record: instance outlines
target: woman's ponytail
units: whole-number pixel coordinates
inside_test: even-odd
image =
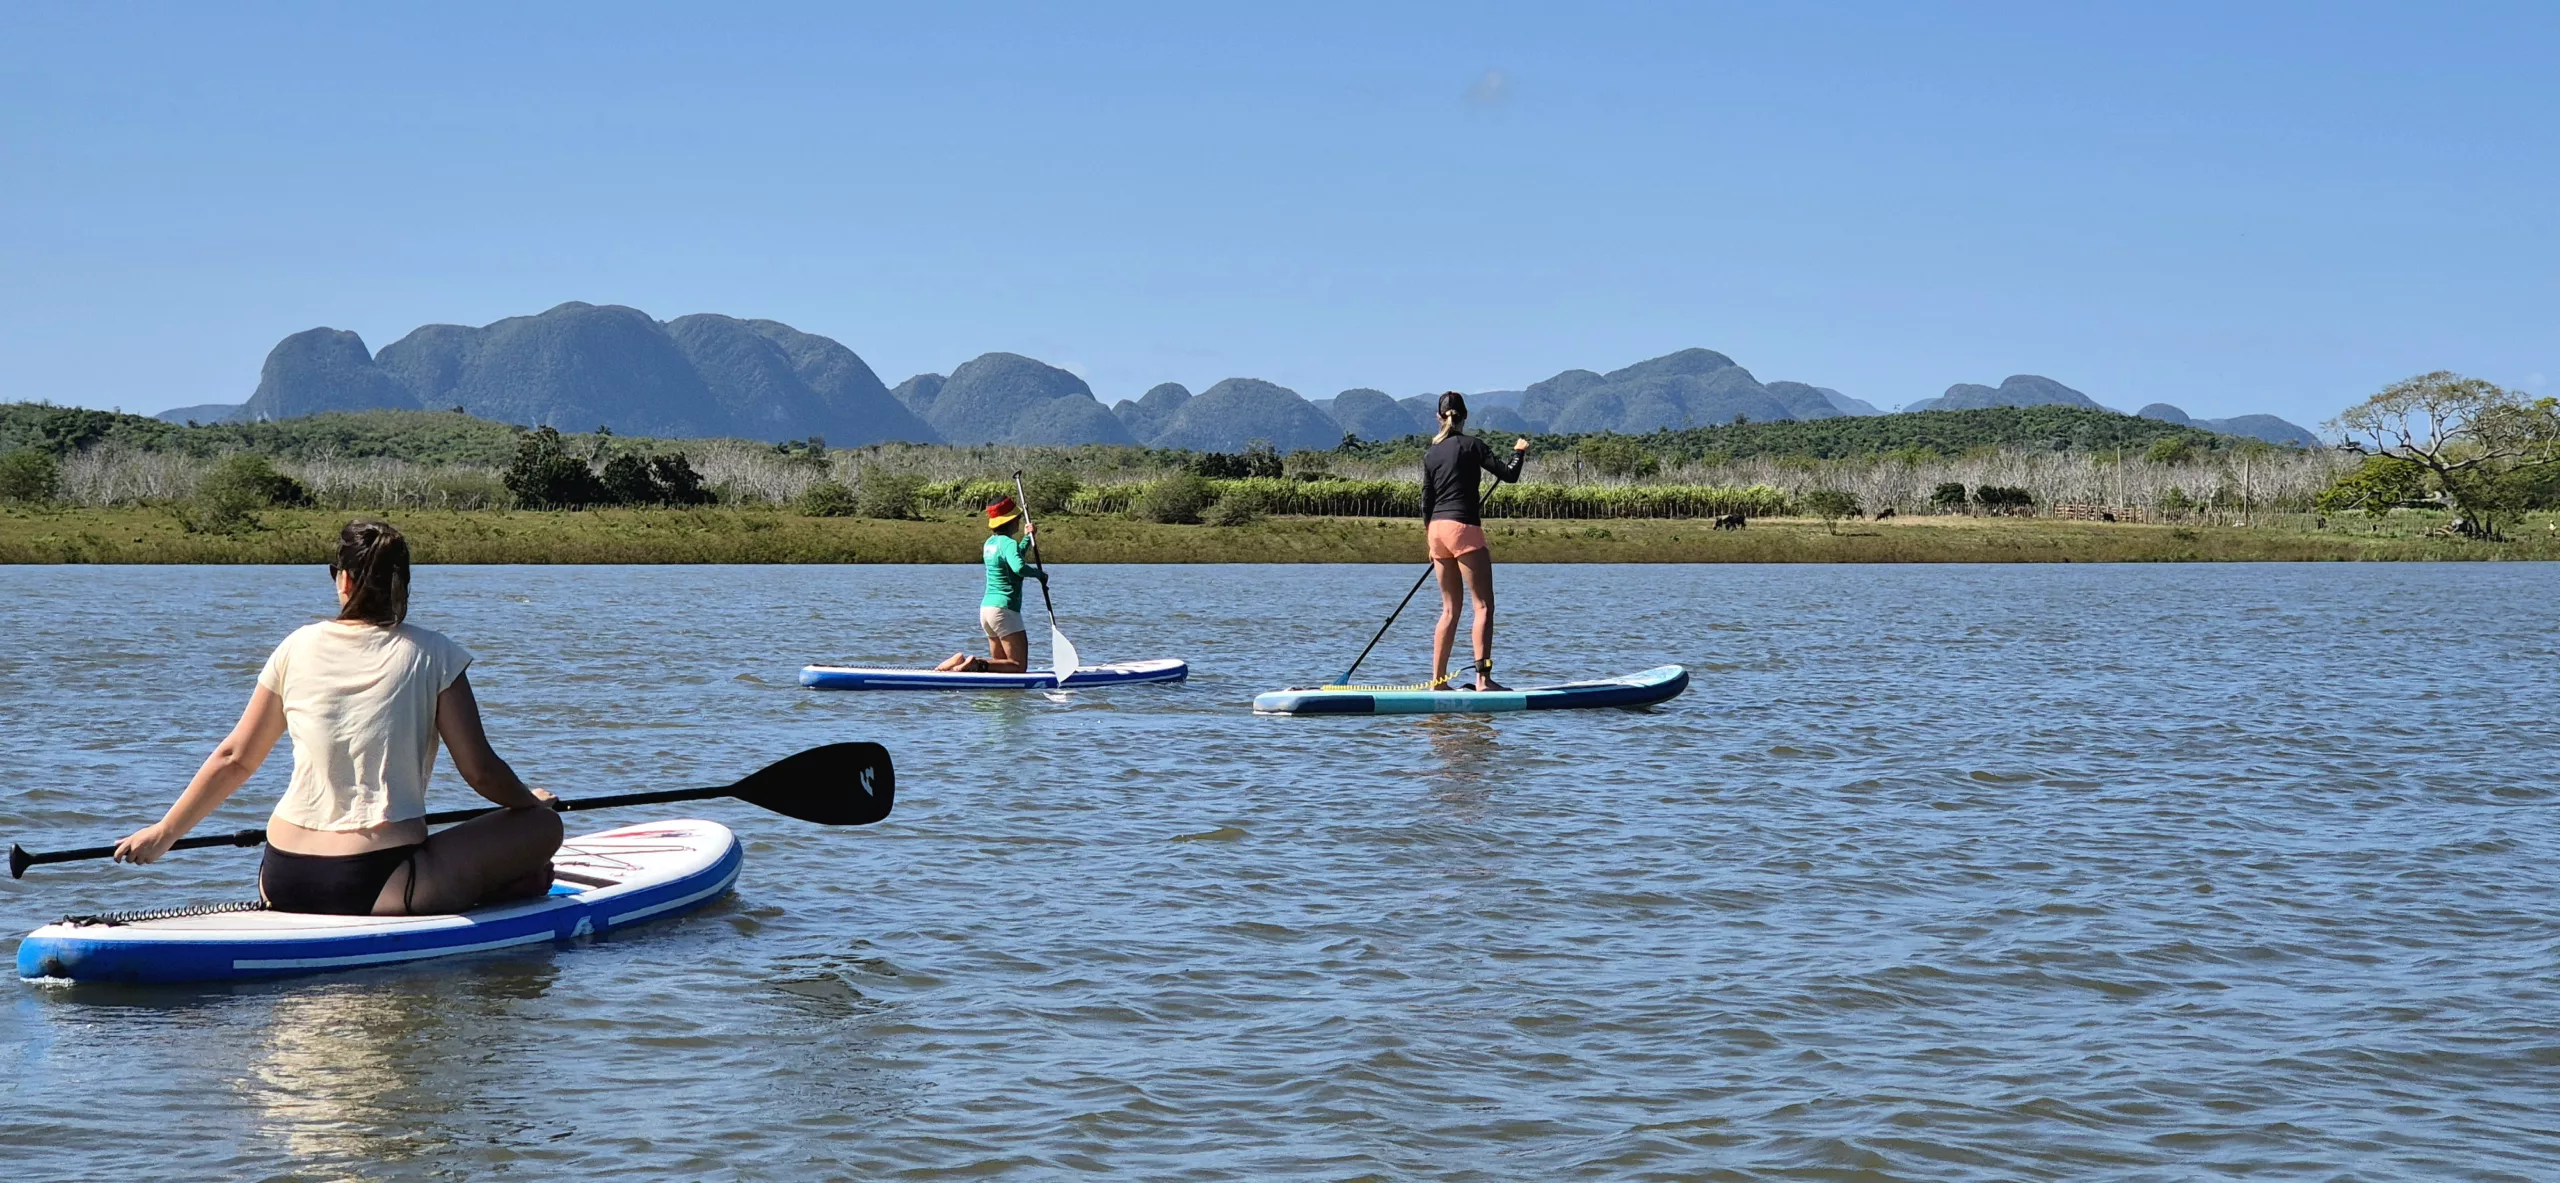
[[[1437,412],[1441,425],[1439,432],[1431,441],[1436,444],[1463,432],[1468,413],[1464,396],[1457,391],[1449,391],[1440,396],[1437,406]]]
[[[341,530],[335,562],[331,564],[332,575],[345,574],[352,587],[337,619],[395,627],[405,619],[410,577],[410,550],[403,534],[386,522],[357,518]]]

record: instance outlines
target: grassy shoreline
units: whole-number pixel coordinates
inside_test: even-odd
[[[1486,529],[1502,562],[2106,562],[2560,560],[2560,539],[2538,515],[2510,543],[2480,543],[2342,521],[2330,529],[2141,525],[2034,519],[1927,517],[1841,524],[1836,535],[1811,520],[1756,519],[1743,531],[1717,531],[1703,520],[1495,520]],[[973,517],[904,522],[810,517],[770,508],[711,508],[698,510],[504,511],[408,510],[387,515],[411,536],[418,562],[463,564],[852,563],[974,563],[983,531]],[[0,563],[274,564],[324,562],[344,511],[271,510],[260,513],[260,528],[235,534],[190,533],[167,509],[0,508]],[[1058,563],[1415,562],[1423,551],[1418,524],[1408,519],[1274,518],[1240,527],[1168,526],[1114,517],[1061,516],[1043,530],[1043,550]]]

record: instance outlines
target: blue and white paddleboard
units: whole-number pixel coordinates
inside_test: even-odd
[[[1690,677],[1683,666],[1667,665],[1623,677],[1490,692],[1372,687],[1295,688],[1263,693],[1254,699],[1254,711],[1263,714],[1371,714],[1494,713],[1519,711],[1644,706],[1665,701],[1685,691]]]
[[[978,673],[869,667],[807,665],[801,672],[801,685],[818,690],[887,690],[1024,689],[1080,688],[1119,684],[1184,681],[1187,677],[1188,664],[1178,658],[1078,666],[1063,682],[1053,670],[1032,670],[1021,673]]]
[[[121,921],[116,917],[75,917],[36,929],[19,944],[16,963],[21,978],[127,982],[183,982],[268,977],[382,965],[578,938],[674,915],[713,902],[732,888],[742,864],[742,847],[729,829],[713,821],[680,819],[645,823],[569,839],[553,859],[556,881],[548,897],[457,914],[391,917],[347,916],[244,910]]]

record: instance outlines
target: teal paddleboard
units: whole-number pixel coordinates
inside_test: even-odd
[[[1253,700],[1256,714],[1365,714],[1496,713],[1522,711],[1646,706],[1674,698],[1686,689],[1690,677],[1682,665],[1666,665],[1622,677],[1489,692],[1364,686],[1296,688],[1265,692]]]

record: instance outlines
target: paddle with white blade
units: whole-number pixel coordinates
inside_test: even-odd
[[[1046,577],[1040,579],[1043,600],[1052,628],[1051,632],[1052,666],[1061,687],[1065,686],[1075,671],[1081,667],[1077,651],[1058,626]],[[1030,538],[1029,553],[1033,566],[1045,572],[1040,560],[1036,532],[1031,516],[1021,471],[1013,473],[1017,489],[1017,503],[1022,512],[1026,536]]]

